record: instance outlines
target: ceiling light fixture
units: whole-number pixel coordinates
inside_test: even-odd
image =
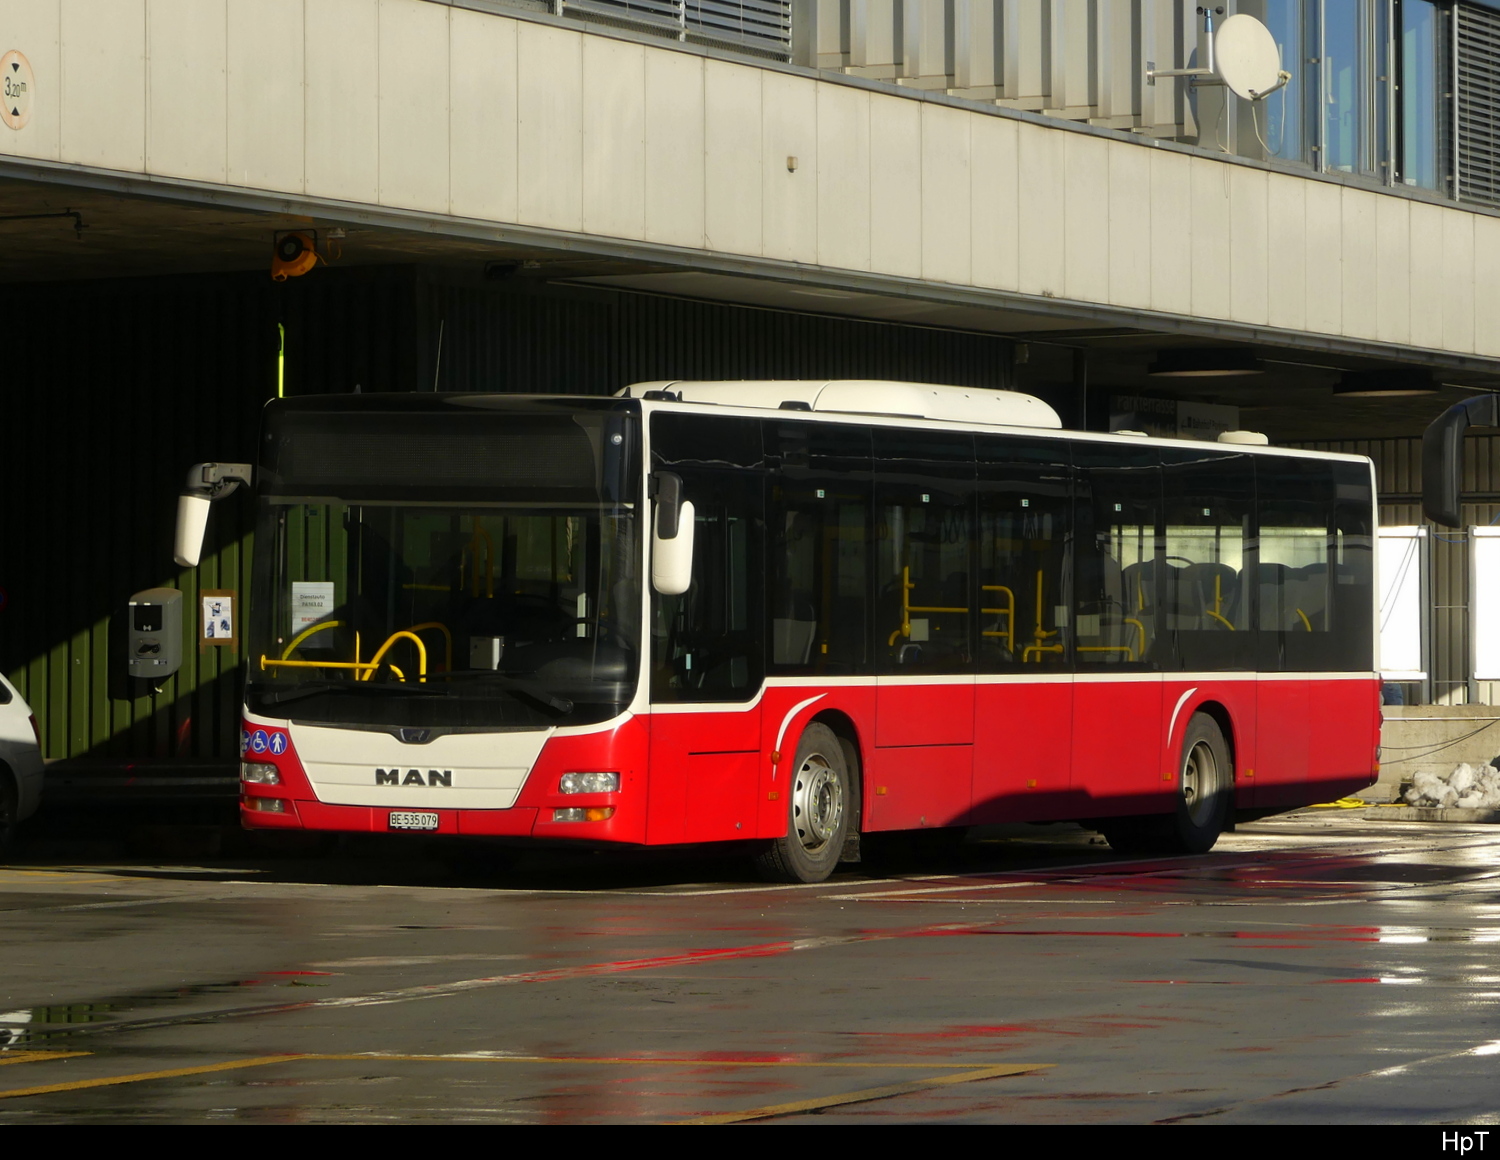
[[[1417,396],[1435,394],[1437,389],[1428,370],[1414,368],[1392,368],[1387,370],[1369,371],[1345,371],[1333,391],[1334,396],[1344,398],[1380,398]]]
[[[1232,348],[1207,348],[1203,349],[1167,349],[1159,352],[1157,360],[1148,366],[1147,374],[1153,377],[1179,377],[1184,378],[1244,376],[1262,374],[1265,368],[1251,350]]]

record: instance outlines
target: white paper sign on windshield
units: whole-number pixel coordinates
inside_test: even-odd
[[[292,586],[291,615],[291,630],[293,637],[315,624],[331,616],[335,607],[335,583],[331,581],[293,581]],[[300,646],[304,648],[332,647],[334,641],[329,633],[317,633],[307,638]]]

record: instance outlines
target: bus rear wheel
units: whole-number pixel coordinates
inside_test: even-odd
[[[851,823],[852,803],[849,768],[843,745],[829,727],[815,722],[803,732],[793,759],[784,776],[780,794],[788,801],[788,832],[755,858],[758,872],[769,882],[814,883],[827,880],[840,860]]]
[[[1167,846],[1171,853],[1204,854],[1211,849],[1228,823],[1233,787],[1233,771],[1225,739],[1218,723],[1210,715],[1198,713],[1190,721],[1184,737],[1176,809],[1167,833]]]
[[[1168,816],[1121,817],[1101,826],[1101,831],[1115,852],[1129,855],[1150,854],[1200,854],[1208,852],[1228,825],[1233,792],[1232,765],[1221,727],[1211,716],[1201,713],[1192,716],[1184,736],[1174,812]]]

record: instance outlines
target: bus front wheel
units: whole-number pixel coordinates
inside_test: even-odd
[[[793,761],[783,768],[781,795],[788,803],[788,832],[755,858],[758,871],[768,881],[814,883],[826,880],[838,865],[851,824],[852,802],[849,767],[845,751],[837,736],[826,726],[815,722],[802,733]]]

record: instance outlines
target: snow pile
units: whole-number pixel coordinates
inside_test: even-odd
[[[1500,771],[1491,764],[1475,767],[1463,762],[1445,777],[1428,772],[1417,772],[1403,796],[1405,801],[1411,806],[1472,809],[1500,809]]]

